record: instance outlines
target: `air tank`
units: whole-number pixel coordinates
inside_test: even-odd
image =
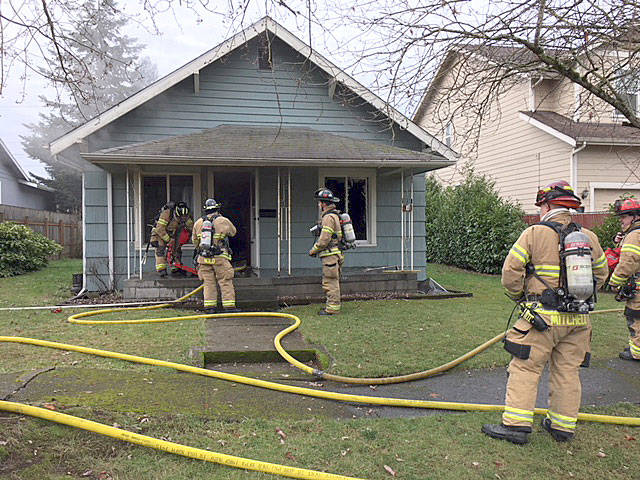
[[[594,288],[592,268],[591,249],[591,241],[587,235],[579,231],[575,231],[567,235],[564,240],[564,252],[568,293],[574,297],[578,302],[586,302],[593,294]]]
[[[348,213],[340,213],[339,216],[342,229],[344,237],[344,239],[347,243],[351,243],[355,242],[356,238],[354,229],[352,223],[351,219]]]

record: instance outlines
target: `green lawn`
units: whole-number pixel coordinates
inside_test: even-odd
[[[392,478],[383,466],[396,470],[398,479],[502,479],[543,480],[561,478],[638,479],[640,430],[630,427],[581,422],[575,442],[559,445],[537,427],[530,445],[522,447],[489,439],[479,432],[482,423],[499,421],[499,414],[469,413],[443,414],[411,419],[374,419],[335,420],[310,413],[307,418],[293,417],[274,411],[267,417],[256,417],[247,412],[198,413],[177,411],[171,405],[120,409],[112,400],[85,405],[79,397],[65,396],[64,412],[112,425],[116,423],[129,430],[227,454],[370,479]],[[474,274],[449,267],[431,265],[428,272],[443,286],[474,293],[472,298],[445,300],[394,300],[344,303],[344,316],[316,317],[317,305],[287,309],[303,319],[302,331],[311,341],[325,346],[335,363],[330,371],[346,375],[389,375],[427,369],[456,357],[503,331],[512,306],[501,291],[498,277]],[[243,471],[175,456],[40,420],[0,413],[0,478],[27,480],[56,479],[231,479],[278,478],[271,475]],[[133,326],[82,326],[65,323],[69,310],[57,314],[48,311],[0,312],[0,335],[18,335],[90,346],[186,363],[186,349],[203,342],[203,321]],[[0,343],[0,373],[12,373],[53,366],[73,368],[128,371],[142,379],[154,368],[41,348]],[[0,279],[0,306],[50,304],[69,297],[71,274],[80,270],[78,261],[57,261],[44,271],[10,279]],[[626,327],[620,313],[594,316],[593,354],[599,362],[615,357],[626,341]],[[464,369],[505,365],[509,357],[497,344],[464,365]],[[597,413],[640,416],[640,405],[623,405],[587,410]],[[609,294],[604,296],[598,308],[618,308]],[[186,374],[175,374],[175,395],[182,395],[180,381]],[[275,429],[281,429],[288,435],[282,444]]]

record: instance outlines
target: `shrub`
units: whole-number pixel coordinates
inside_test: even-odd
[[[426,211],[427,261],[446,264],[483,273],[500,273],[504,259],[512,246],[526,226],[522,218],[524,213],[520,207],[500,198],[495,190],[494,182],[469,170],[462,184],[454,187],[443,187],[433,178],[427,178],[426,201]]]
[[[49,256],[60,253],[63,249],[60,245],[53,241],[23,225],[3,221],[0,225],[0,277],[8,277],[22,274],[26,272],[38,270],[47,265]]]

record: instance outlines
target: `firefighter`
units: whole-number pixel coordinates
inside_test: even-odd
[[[538,191],[535,205],[540,207],[541,223],[528,227],[520,236],[505,259],[502,271],[502,283],[509,297],[521,304],[522,314],[505,338],[505,349],[513,355],[508,367],[508,377],[505,405],[501,424],[486,424],[481,429],[488,436],[518,444],[527,443],[532,427],[539,380],[545,365],[549,363],[550,379],[549,410],[541,426],[558,442],[568,441],[573,438],[581,399],[580,366],[588,363],[591,334],[591,328],[588,311],[594,307],[592,302],[585,311],[586,302],[567,309],[568,302],[574,301],[575,297],[563,295],[564,291],[558,287],[567,283],[562,278],[567,278],[559,254],[561,228],[579,229],[572,221],[569,210],[578,208],[581,202],[567,182],[558,180]],[[587,277],[586,284],[592,294],[607,279],[608,271],[606,258],[595,234],[582,227],[583,250],[590,251],[590,258],[581,261],[586,263],[587,271],[578,273]],[[572,279],[577,274],[571,271]]]
[[[236,307],[235,292],[233,283],[234,271],[231,262],[231,250],[228,243],[228,238],[236,235],[236,228],[230,220],[219,213],[221,205],[211,198],[206,200],[204,207],[205,215],[197,220],[193,228],[193,242],[198,253],[198,275],[204,284],[204,305],[206,313],[230,312],[229,313],[240,311]],[[218,310],[217,299],[217,285],[221,292],[222,310]],[[211,224],[211,232],[207,231]]]
[[[617,300],[621,301],[626,300],[626,304],[624,312],[630,334],[629,344],[619,355],[620,359],[632,361],[640,361],[640,298],[637,294],[635,285],[637,275],[640,271],[640,201],[634,198],[630,198],[622,200],[617,200],[614,204],[614,214],[619,216],[623,235],[619,259],[609,281],[609,285],[618,290]]]
[[[155,254],[156,272],[162,277],[167,277],[167,267],[166,250],[170,244],[174,249],[174,258],[180,261],[182,253],[180,244],[178,238],[182,230],[186,229],[189,233],[193,227],[193,222],[188,205],[181,201],[176,203],[170,202],[163,206],[151,233],[150,243],[155,249]],[[178,269],[175,266],[171,271],[175,273]]]
[[[339,281],[342,267],[344,260],[344,256],[339,246],[343,234],[340,222],[339,213],[336,206],[340,199],[334,196],[333,192],[325,187],[315,191],[315,197],[322,212],[321,228],[319,237],[309,252],[310,257],[320,256],[322,263],[322,287],[326,295],[326,306],[317,313],[321,315],[334,315],[340,313],[341,306],[340,289]]]

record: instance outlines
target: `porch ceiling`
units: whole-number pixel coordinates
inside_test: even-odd
[[[265,166],[408,167],[418,171],[426,171],[448,166],[455,163],[438,154],[420,152],[351,138],[307,128],[267,126],[223,125],[191,134],[171,137],[159,140],[101,150],[96,152],[82,154],[83,158],[96,164],[121,163],[184,165]]]

